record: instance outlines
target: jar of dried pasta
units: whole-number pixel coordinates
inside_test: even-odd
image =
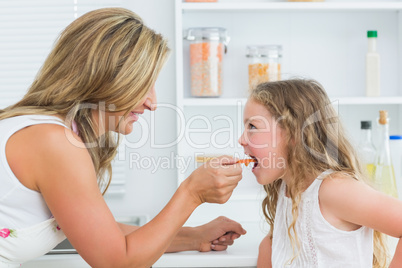
[[[217,27],[208,27],[204,28],[189,28],[184,38],[190,41],[190,61],[191,83],[191,95],[198,97],[217,97],[222,95],[222,69],[223,55],[226,53],[229,40],[226,29]]]
[[[281,69],[282,47],[279,45],[251,45],[247,47],[247,51],[246,55],[248,58],[249,90],[254,89],[257,85],[263,82],[273,81],[277,81],[281,79]]]

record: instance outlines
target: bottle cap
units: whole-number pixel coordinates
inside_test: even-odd
[[[370,38],[374,38],[372,37],[377,38],[377,31],[375,30],[371,30],[367,31],[367,37]]]
[[[379,114],[380,112],[379,124],[383,125],[387,124],[388,120],[388,112],[385,110],[380,110]]]
[[[402,140],[402,136],[400,135],[391,135],[390,138],[390,140]]]
[[[370,121],[361,121],[361,129],[371,129],[372,127],[372,122]]]

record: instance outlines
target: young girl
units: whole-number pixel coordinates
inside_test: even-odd
[[[387,263],[385,246],[381,233],[400,238],[402,234],[402,202],[372,189],[363,182],[362,172],[355,152],[346,137],[338,117],[321,85],[315,81],[299,80],[289,80],[261,84],[253,90],[244,110],[244,119],[245,129],[239,141],[248,155],[256,161],[252,170],[258,182],[263,185],[268,195],[263,202],[263,212],[270,226],[270,231],[260,244],[258,260],[258,267],[354,267],[386,267]],[[402,267],[402,244],[400,239],[390,267]]]

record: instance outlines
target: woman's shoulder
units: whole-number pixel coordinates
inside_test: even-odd
[[[39,180],[51,179],[54,174],[58,172],[63,172],[67,169],[78,165],[84,163],[90,168],[93,168],[90,155],[81,139],[70,130],[64,126],[55,124],[37,124],[22,129],[11,136],[7,143],[6,152],[9,165],[11,169],[20,182],[30,189],[39,191],[37,185]]]
[[[86,148],[83,142],[80,137],[75,134],[71,129],[69,129],[62,125],[56,124],[36,124],[27,127],[19,131],[13,135],[25,143],[34,147],[41,146],[45,146],[50,149],[55,148],[60,148],[64,147],[65,149],[71,147],[84,148],[86,152]]]

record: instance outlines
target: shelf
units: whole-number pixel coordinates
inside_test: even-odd
[[[373,10],[378,11],[397,11],[402,10],[402,2],[344,2],[340,3],[332,2],[271,2],[237,3],[218,3],[182,3],[182,9],[185,11],[244,11],[248,10],[250,11],[267,10],[282,10],[286,11],[293,10],[326,11],[369,11]]]
[[[393,104],[402,104],[402,97],[400,96],[397,96],[393,97],[331,97],[331,101],[333,102],[338,100],[340,105],[377,105],[388,104],[386,105]]]
[[[246,103],[247,99],[245,98],[184,98],[183,101],[183,105],[186,106],[230,106],[243,105]]]
[[[393,104],[402,104],[402,96],[396,96],[394,97],[331,97],[331,102],[339,102],[339,105],[370,105]],[[245,98],[183,98],[183,105],[186,106],[231,106],[244,105],[248,99]]]

